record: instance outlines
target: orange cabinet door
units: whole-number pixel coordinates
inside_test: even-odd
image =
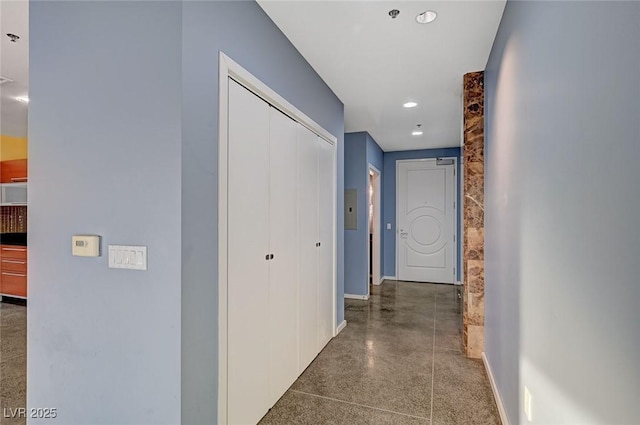
[[[9,296],[26,297],[27,295],[27,246],[0,245],[0,294]]]
[[[27,182],[28,159],[20,159],[16,160],[0,161],[0,183],[8,183]]]
[[[27,282],[26,273],[21,273],[9,272],[1,271],[0,290],[1,294],[11,296],[26,297],[27,293]]]

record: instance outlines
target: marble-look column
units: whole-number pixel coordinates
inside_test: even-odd
[[[464,209],[463,213],[464,229],[463,253],[464,283],[463,337],[466,356],[473,358],[480,358],[484,348],[484,194],[484,71],[468,73],[464,75],[464,183],[463,187],[464,199]]]

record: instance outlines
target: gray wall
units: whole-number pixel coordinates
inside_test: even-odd
[[[255,2],[47,2],[31,3],[31,61],[29,258],[28,405],[58,408],[58,423],[199,424],[216,422],[217,378],[217,173],[218,55],[220,49],[338,138],[338,212],[343,210],[343,105]],[[147,244],[150,270],[143,272],[107,269],[107,255],[95,259],[71,257],[69,240],[74,233],[95,233],[103,236],[103,244]],[[338,322],[343,321],[343,216],[338,213]]]
[[[486,353],[512,424],[527,423],[519,404],[525,384],[533,395],[533,424],[637,424],[640,381],[637,353],[640,349],[638,255],[640,251],[640,227],[637,220],[640,209],[640,128],[637,121],[640,116],[640,2],[508,2],[485,74],[486,106],[485,198],[486,250]]]
[[[180,88],[181,11],[179,3],[159,2],[34,2],[30,4],[29,228],[28,349],[28,406],[57,408],[57,424],[175,424],[180,422],[180,391],[181,207]],[[106,253],[98,258],[71,257],[71,235],[81,232],[103,235],[103,253],[108,244],[139,244],[148,246],[148,272],[108,269]]]

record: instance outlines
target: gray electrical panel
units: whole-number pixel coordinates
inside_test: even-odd
[[[345,189],[344,203],[345,209],[345,214],[344,219],[345,225],[345,229],[350,230],[357,230],[357,189]]]

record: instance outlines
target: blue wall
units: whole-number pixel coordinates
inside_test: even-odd
[[[529,423],[522,413],[523,386],[527,385],[533,396],[533,424],[629,424],[638,422],[638,395],[640,391],[640,370],[637,359],[640,349],[638,255],[640,251],[640,227],[637,220],[640,209],[640,125],[640,48],[640,2],[565,2],[509,1],[506,6],[485,74],[486,115],[485,186],[485,258],[486,340],[485,351],[512,425]]]
[[[215,411],[217,376],[217,237],[216,227],[217,217],[218,53],[222,51],[331,133],[338,138],[337,161],[338,174],[337,203],[338,219],[337,262],[338,282],[337,300],[338,324],[344,320],[344,285],[343,184],[344,111],[340,101],[258,5],[252,1],[185,1],[182,6],[183,20],[182,54],[183,90],[182,198],[183,202],[182,239],[182,297],[183,339],[182,362],[183,368],[182,423],[210,423]]]
[[[182,18],[180,2],[75,2],[35,1],[30,3],[29,208],[29,295],[27,343],[27,398],[29,407],[56,407],[58,423],[72,425],[93,423],[180,424],[181,347],[181,65]],[[149,270],[143,272],[108,268],[106,250],[108,244],[147,245]],[[70,248],[71,235],[82,233],[102,234],[102,256],[95,258],[71,257]],[[48,420],[29,419],[29,423],[42,423]]]
[[[368,249],[369,233],[368,199],[369,181],[369,164],[374,165],[382,174],[383,162],[383,151],[369,134],[365,132],[345,134],[345,189],[357,189],[357,214],[358,230],[344,230],[345,246],[345,293],[355,295],[367,295],[369,291]]]
[[[345,257],[345,285],[344,290],[346,294],[361,295],[368,294],[367,248],[366,239],[368,234],[366,208],[366,190],[368,186],[367,157],[367,142],[365,133],[351,133],[345,134],[344,151],[345,158],[344,165],[344,189],[357,189],[357,230],[344,229]]]
[[[396,277],[396,169],[396,160],[429,158],[444,157],[454,157],[458,158],[457,182],[458,200],[457,206],[460,206],[461,189],[460,180],[460,148],[451,148],[386,152],[384,154],[384,158],[382,190],[383,228],[382,234],[383,264],[383,276]],[[461,256],[458,254],[457,271],[457,279],[460,279],[460,272]],[[460,236],[460,217],[456,218],[458,235]],[[458,237],[456,250],[460,253],[460,246],[461,238]],[[391,229],[387,229],[387,223],[391,223]]]
[[[218,54],[221,50],[338,138],[338,182],[337,211],[343,212],[343,105],[255,2],[236,1],[164,2],[65,2],[49,1],[30,4],[30,146],[28,400],[31,406],[57,407],[61,424],[91,423],[182,424],[217,423],[217,241]],[[96,233],[103,236],[103,249],[108,244],[142,244],[149,248],[149,270],[145,272],[107,269],[107,255],[95,259],[71,257],[68,248],[71,234]],[[343,231],[337,233],[338,322],[343,321]],[[343,213],[337,217],[337,229],[343,229]]]
[[[384,164],[383,161],[384,156],[384,152],[373,138],[366,132],[366,145],[367,163],[373,166],[382,174]]]

